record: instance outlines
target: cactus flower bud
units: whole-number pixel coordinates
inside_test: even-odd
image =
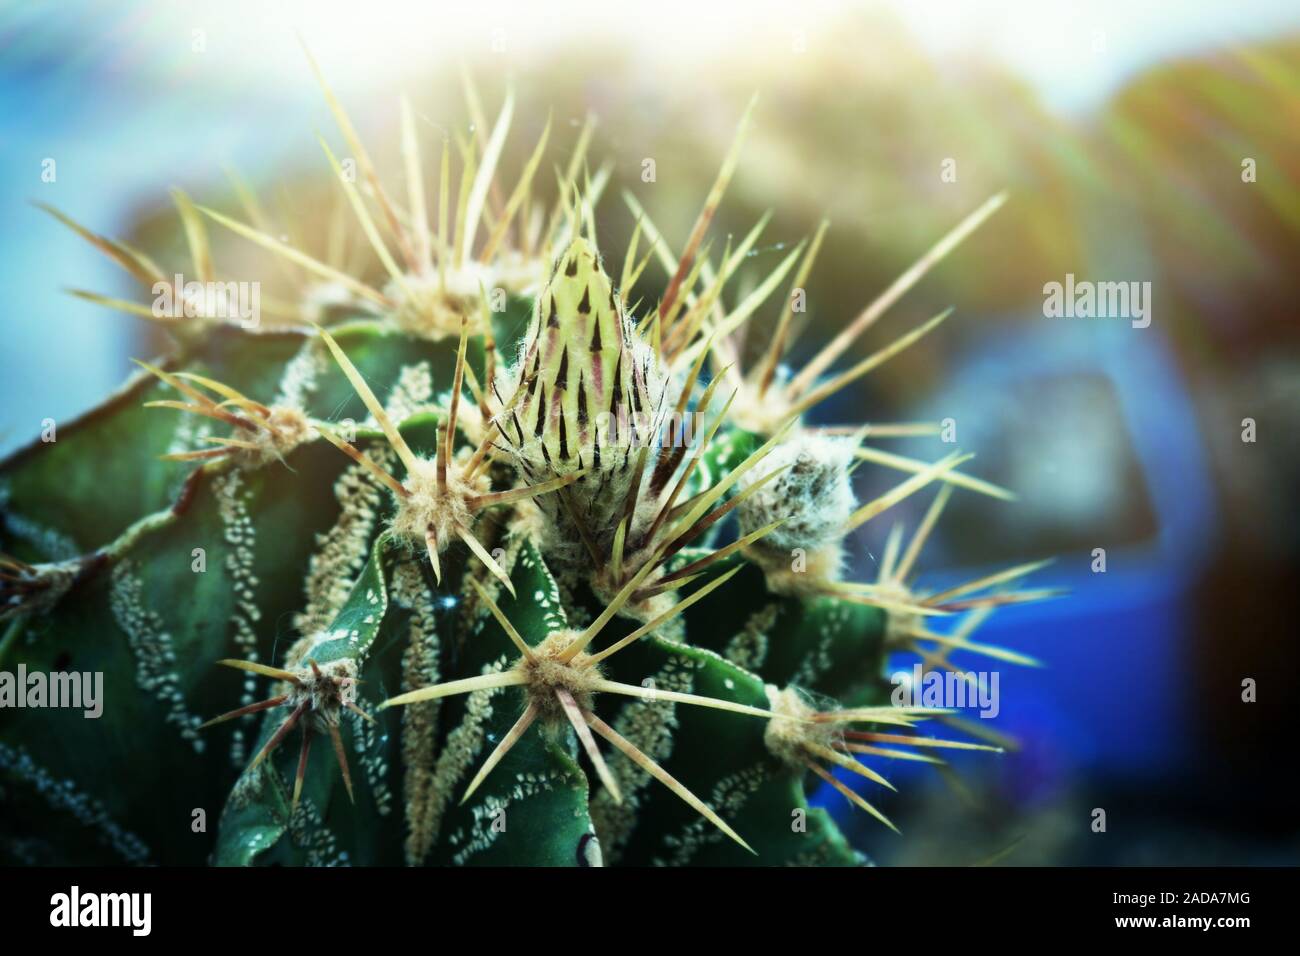
[[[499,422],[521,470],[530,481],[540,481],[586,469],[586,475],[566,490],[575,506],[571,512],[560,499],[540,502],[561,526],[558,540],[577,545],[574,523],[580,521],[594,542],[607,541],[612,535],[635,473],[636,456],[643,446],[654,454],[666,403],[667,379],[650,347],[641,340],[616,294],[595,247],[586,238],[577,238],[558,256],[551,275],[535,302],[532,319],[511,378],[518,394]]]

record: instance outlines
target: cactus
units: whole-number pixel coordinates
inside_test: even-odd
[[[219,296],[191,296],[146,255],[51,211],[149,287],[186,302],[183,319],[85,291],[76,294],[165,324],[177,343],[101,406],[0,466],[0,666],[36,674],[103,672],[106,706],[99,721],[69,710],[6,710],[0,717],[0,859],[24,862],[282,864],[860,864],[867,860],[807,796],[821,780],[891,829],[889,818],[832,769],[847,770],[864,789],[890,785],[880,769],[892,759],[931,761],[946,749],[999,749],[923,729],[952,718],[940,708],[894,706],[884,668],[890,652],[909,649],[938,669],[958,650],[1026,664],[1031,659],[969,639],[993,607],[1048,595],[1004,588],[1038,567],[1030,564],[934,594],[913,584],[921,548],[955,488],[1007,499],[1008,492],[957,470],[965,456],[920,463],[864,444],[867,438],[932,431],[927,425],[811,426],[807,411],[941,324],[946,312],[837,375],[825,373],[890,304],[1002,202],[998,196],[962,223],[796,376],[783,367],[793,310],[784,307],[762,359],[745,371],[731,338],[784,283],[803,286],[826,230],[792,249],[744,298],[727,306],[726,286],[760,237],[767,217],[716,262],[703,241],[737,162],[746,119],[679,258],[630,194],[636,225],[617,282],[599,251],[592,212],[609,174],[582,177],[591,127],[584,127],[549,210],[532,186],[549,138],[549,124],[512,189],[499,171],[514,104],[509,94],[494,128],[458,145],[464,165],[453,197],[451,152],[443,150],[432,226],[410,107],[402,108],[408,203],[392,200],[339,102],[322,80],[365,192],[326,145],[327,158],[385,277],[380,285],[277,239],[245,189],[250,223],[175,195],[198,279],[218,283],[206,221],[214,221],[288,263],[303,279],[294,302],[267,303],[268,323],[235,322]],[[938,495],[906,546],[895,525],[873,583],[844,580],[844,537],[909,496],[934,486]],[[863,462],[908,473],[893,490],[859,504],[849,476]],[[653,308],[630,300],[651,257],[670,275]],[[956,629],[936,630],[935,620],[959,614]]]

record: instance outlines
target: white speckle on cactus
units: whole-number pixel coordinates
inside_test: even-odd
[[[421,865],[437,837],[435,761],[438,720],[442,701],[435,700],[414,704],[404,709],[402,717],[401,748],[403,771],[403,794],[407,832],[404,852],[407,865]],[[440,677],[438,620],[432,597],[416,561],[403,561],[393,569],[392,590],[394,603],[411,611],[407,646],[402,659],[401,689],[406,692],[438,681]]]
[[[434,389],[432,373],[428,361],[422,361],[416,364],[403,366],[385,404],[385,411],[392,420],[400,422],[416,414],[435,411],[438,407],[434,402]],[[373,416],[368,420],[368,424],[373,422]]]
[[[122,561],[113,571],[110,590],[110,606],[117,624],[125,634],[136,663],[136,682],[141,689],[151,694],[167,708],[166,721],[178,727],[183,738],[189,742],[196,752],[203,752],[204,742],[197,732],[202,720],[188,711],[182,690],[173,640],[160,616],[144,603],[144,586],[130,561]]]
[[[233,591],[243,594],[243,600],[236,603],[231,618],[238,658],[257,661],[257,634],[254,625],[260,614],[255,603],[252,546],[255,542],[256,531],[249,513],[246,496],[242,494],[243,478],[236,469],[216,477],[213,483],[226,542],[231,546],[225,562]],[[230,758],[233,766],[242,767],[247,761],[244,726],[237,726],[233,729]],[[254,675],[248,673],[244,680],[244,703],[252,703],[255,698],[256,682]]]
[[[425,834],[429,847],[438,838],[444,816],[466,773],[481,754],[486,738],[486,724],[494,712],[493,699],[504,692],[498,688],[474,691],[466,698],[465,715],[460,724],[449,733],[435,765],[429,792],[429,803],[424,809],[423,825],[427,828]],[[509,665],[507,658],[502,656],[480,670],[482,674],[499,673]]]
[[[301,411],[305,410],[308,397],[317,390],[319,377],[328,368],[327,359],[318,340],[311,338],[306,341],[295,355],[286,365],[281,377],[278,394],[275,400],[276,405],[295,408]]]
[[[377,813],[381,816],[387,816],[392,810],[393,795],[388,783],[389,763],[383,758],[384,751],[378,740],[379,731],[376,726],[352,711],[348,715],[355,751],[365,776]]]
[[[347,854],[339,850],[336,836],[333,830],[326,826],[320,811],[309,798],[304,798],[289,819],[289,832],[292,842],[306,852],[306,865],[314,867],[346,866]]]
[[[637,824],[637,810],[643,801],[643,791],[654,783],[622,754],[614,754],[607,762],[624,797],[621,805],[615,802],[607,790],[602,789],[591,798],[589,811],[607,861],[616,861]],[[675,744],[674,733],[677,727],[676,704],[670,701],[630,700],[613,723],[615,730],[645,754],[661,764],[671,756]],[[678,657],[670,657],[652,677],[656,688],[689,694],[693,688],[693,670]]]
[[[712,790],[706,802],[717,811],[732,816],[738,813],[749,799],[770,777],[769,769],[760,763],[753,765],[719,780]],[[672,851],[670,855],[656,858],[652,861],[655,866],[686,866],[705,847],[723,842],[727,838],[702,817],[696,817],[681,832],[664,836],[663,845]]]
[[[312,556],[304,586],[306,601],[305,609],[294,617],[294,627],[300,634],[311,634],[324,630],[334,619],[346,601],[352,585],[366,560],[383,496],[379,482],[361,465],[351,465],[334,484],[334,495],[340,506],[340,514],[332,528],[316,538],[321,548]],[[384,468],[396,457],[388,449],[376,449],[370,455]],[[302,659],[305,645],[298,642],[285,658],[291,666]],[[370,601],[377,604],[378,594]]]
[[[759,671],[765,662],[769,651],[769,639],[768,634],[779,616],[781,605],[775,602],[771,602],[752,614],[746,622],[744,628],[729,640],[725,648],[724,657],[733,664],[751,671]]]
[[[86,830],[88,838],[95,839],[109,847],[121,857],[124,862],[137,865],[149,862],[151,853],[147,845],[134,833],[126,829],[112,819],[101,801],[79,790],[72,779],[57,780],[44,768],[36,764],[23,748],[14,749],[0,742],[0,771],[7,780],[7,786],[28,787],[55,810],[67,813]]]

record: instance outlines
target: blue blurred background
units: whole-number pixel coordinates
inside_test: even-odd
[[[494,109],[509,75],[520,89],[520,114],[576,126],[589,111],[600,119],[593,154],[613,161],[614,185],[600,211],[600,233],[619,258],[633,223],[616,190],[633,189],[668,235],[683,241],[751,90],[763,97],[755,128],[716,230],[742,232],[766,208],[776,211],[756,268],[829,216],[834,223],[808,289],[813,313],[803,350],[849,319],[945,230],[995,191],[1009,190],[1009,205],[895,308],[857,355],[951,303],[958,311],[944,329],[817,413],[824,423],[956,419],[974,471],[1019,493],[1015,505],[959,495],[925,556],[923,584],[942,587],[1026,558],[1058,556],[1038,580],[1070,590],[1066,598],[997,612],[978,637],[1043,659],[1041,670],[970,661],[1000,671],[1002,708],[994,729],[1016,742],[1004,758],[956,760],[960,784],[927,768],[891,767],[901,795],[879,801],[907,835],[901,840],[819,795],[877,860],[889,863],[1295,863],[1300,855],[1292,784],[1297,680],[1296,489],[1300,475],[1300,277],[1300,8],[1288,2],[1093,3],[1084,10],[1009,1],[971,4],[727,5],[576,3],[561,16],[549,6],[236,2],[6,4],[0,19],[0,283],[7,298],[0,349],[0,455],[35,438],[44,418],[68,420],[122,382],[132,357],[164,348],[147,325],[63,294],[67,286],[138,299],[128,277],[29,202],[49,201],[97,232],[127,238],[169,262],[180,233],[166,195],[172,184],[219,205],[231,195],[225,168],[237,168],[310,238],[329,185],[313,134],[331,123],[294,36],[301,30],[378,156],[396,164],[396,93],[409,92],[427,131],[465,126],[457,68],[464,62]],[[1042,286],[1066,276],[1153,282],[1153,324],[1044,318]],[[855,570],[870,575],[889,524],[877,520],[860,533]],[[931,460],[950,449],[934,439],[912,439],[887,448]],[[898,479],[862,468],[862,497]],[[640,183],[640,160],[658,159],[658,183]],[[1094,807],[1107,809],[1108,833],[1090,832]],[[509,145],[519,159],[533,143],[527,127]],[[1258,681],[1258,703],[1241,702],[1244,678]],[[1241,442],[1242,418],[1257,421],[1258,441]],[[1107,573],[1092,573],[1094,548],[1106,549]],[[938,176],[947,158],[957,159],[957,182]],[[914,527],[924,502],[897,510]],[[1242,182],[1243,159],[1255,160],[1257,181]]]

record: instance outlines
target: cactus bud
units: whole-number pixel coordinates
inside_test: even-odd
[[[654,452],[668,382],[652,350],[639,337],[616,294],[595,247],[585,238],[577,238],[559,255],[549,279],[536,300],[531,323],[512,376],[518,395],[500,423],[521,470],[530,481],[540,481],[585,469],[588,473],[569,489],[576,517],[555,497],[540,503],[561,527],[557,539],[572,544],[579,540],[572,523],[580,521],[594,542],[609,541],[634,477],[637,452],[646,445]]]

